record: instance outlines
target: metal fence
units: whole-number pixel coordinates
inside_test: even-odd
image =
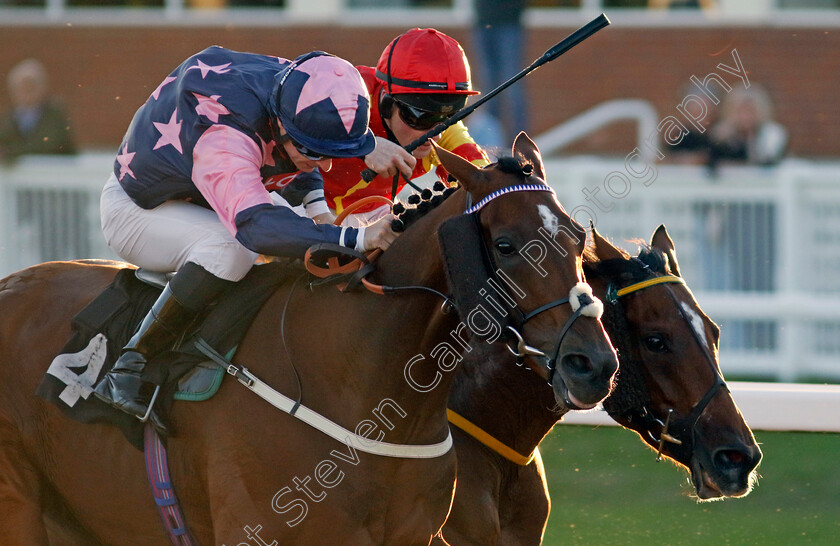
[[[583,223],[594,215],[597,228],[627,250],[635,253],[637,245],[627,241],[639,238],[648,239],[659,224],[665,224],[676,245],[681,270],[705,311],[722,326],[721,360],[725,373],[776,380],[840,379],[840,164],[790,160],[775,168],[725,167],[713,173],[702,167],[660,165],[647,169],[620,161],[580,158],[547,162],[550,181],[567,210]]]
[[[19,269],[45,261],[84,258],[117,258],[107,246],[101,232],[99,216],[99,195],[113,163],[113,154],[87,154],[71,158],[47,156],[26,156],[17,166],[0,169],[0,277]]]
[[[599,230],[630,252],[636,252],[635,238],[648,240],[658,224],[665,224],[676,244],[681,270],[705,311],[722,326],[721,361],[725,375],[740,378],[766,380],[840,380],[840,163],[819,164],[791,160],[775,168],[723,168],[714,176],[700,167],[659,165],[640,177],[641,167],[595,157],[549,160],[546,165],[549,180],[567,210],[583,223],[592,215]],[[111,154],[87,154],[74,158],[30,157],[14,168],[0,169],[0,276],[42,261],[78,258],[115,258],[101,235],[98,209],[99,193],[114,160]]]

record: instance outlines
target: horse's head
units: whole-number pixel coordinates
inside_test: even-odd
[[[699,499],[748,495],[755,480],[755,469],[762,456],[750,430],[732,399],[718,366],[718,345],[720,330],[701,309],[680,275],[674,245],[663,225],[654,234],[650,244],[636,258],[630,258],[593,230],[595,259],[584,264],[596,293],[604,294],[605,316],[620,356],[621,370],[615,391],[603,404],[615,421],[636,431],[651,447],[689,469]]]
[[[489,342],[505,341],[521,363],[526,363],[550,383],[559,402],[571,409],[592,408],[609,393],[617,366],[615,354],[599,319],[603,308],[582,279],[581,257],[585,244],[585,231],[566,213],[545,181],[544,168],[539,152],[531,139],[521,132],[514,144],[512,157],[480,169],[458,156],[441,149],[436,150],[442,165],[455,177],[466,192],[463,214],[457,214],[441,224],[438,232],[450,286],[461,317],[473,333]]]

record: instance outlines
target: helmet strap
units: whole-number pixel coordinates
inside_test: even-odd
[[[394,103],[394,99],[391,94],[387,92],[383,92],[380,99],[379,108],[380,116],[383,120],[390,118],[393,112]]]
[[[392,85],[391,66],[391,62],[393,55],[394,50],[397,44],[400,39],[404,34],[400,34],[393,42],[389,53],[387,65],[387,69],[386,82],[388,86],[388,95],[390,96],[392,93]]]

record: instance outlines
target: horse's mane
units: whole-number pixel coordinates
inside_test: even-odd
[[[668,259],[663,252],[650,246],[641,240],[634,240],[640,247],[639,254],[634,257],[622,250],[618,249],[624,259],[599,260],[594,245],[588,243],[583,254],[583,267],[594,275],[612,282],[621,282],[629,284],[650,278],[654,274],[672,274],[668,266]]]
[[[448,187],[439,181],[435,183],[432,189],[425,188],[420,192],[414,192],[407,197],[405,203],[396,202],[393,211],[397,217],[392,225],[393,230],[401,233],[420,218],[436,208],[457,190],[456,180],[451,174],[448,181],[450,185]],[[486,166],[485,169],[496,165],[503,173],[517,174],[524,179],[532,174],[535,166],[530,161],[523,158],[515,158],[511,156],[497,158],[497,162]]]
[[[434,185],[432,189],[425,188],[420,192],[416,192],[409,195],[404,203],[400,201],[395,202],[393,209],[396,218],[392,223],[392,229],[396,232],[400,232],[404,231],[411,225],[444,202],[450,196],[457,191],[458,186],[445,186],[442,182],[438,181]]]
[[[532,162],[521,157],[504,156],[497,159],[497,163],[489,165],[487,166],[497,165],[501,171],[510,174],[517,174],[523,178],[530,176],[534,171],[534,166]]]
[[[606,302],[603,319],[609,326],[611,337],[619,355],[620,363],[616,386],[613,392],[604,402],[604,406],[608,413],[614,416],[627,414],[632,410],[644,407],[649,403],[649,389],[646,385],[641,363],[635,360],[631,347],[632,339],[627,322],[622,300],[614,302]],[[619,248],[622,258],[599,260],[592,245],[588,245],[584,252],[583,265],[587,276],[597,276],[606,282],[624,286],[648,279],[657,274],[671,274],[665,254],[640,240],[635,240],[640,248],[639,255],[634,257]]]

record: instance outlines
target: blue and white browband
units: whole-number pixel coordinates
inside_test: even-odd
[[[544,184],[525,184],[510,186],[500,189],[488,195],[476,204],[466,210],[463,214],[470,214],[479,210],[488,203],[496,198],[509,193],[523,191],[541,191],[548,192],[555,194],[554,190],[550,187]]]

